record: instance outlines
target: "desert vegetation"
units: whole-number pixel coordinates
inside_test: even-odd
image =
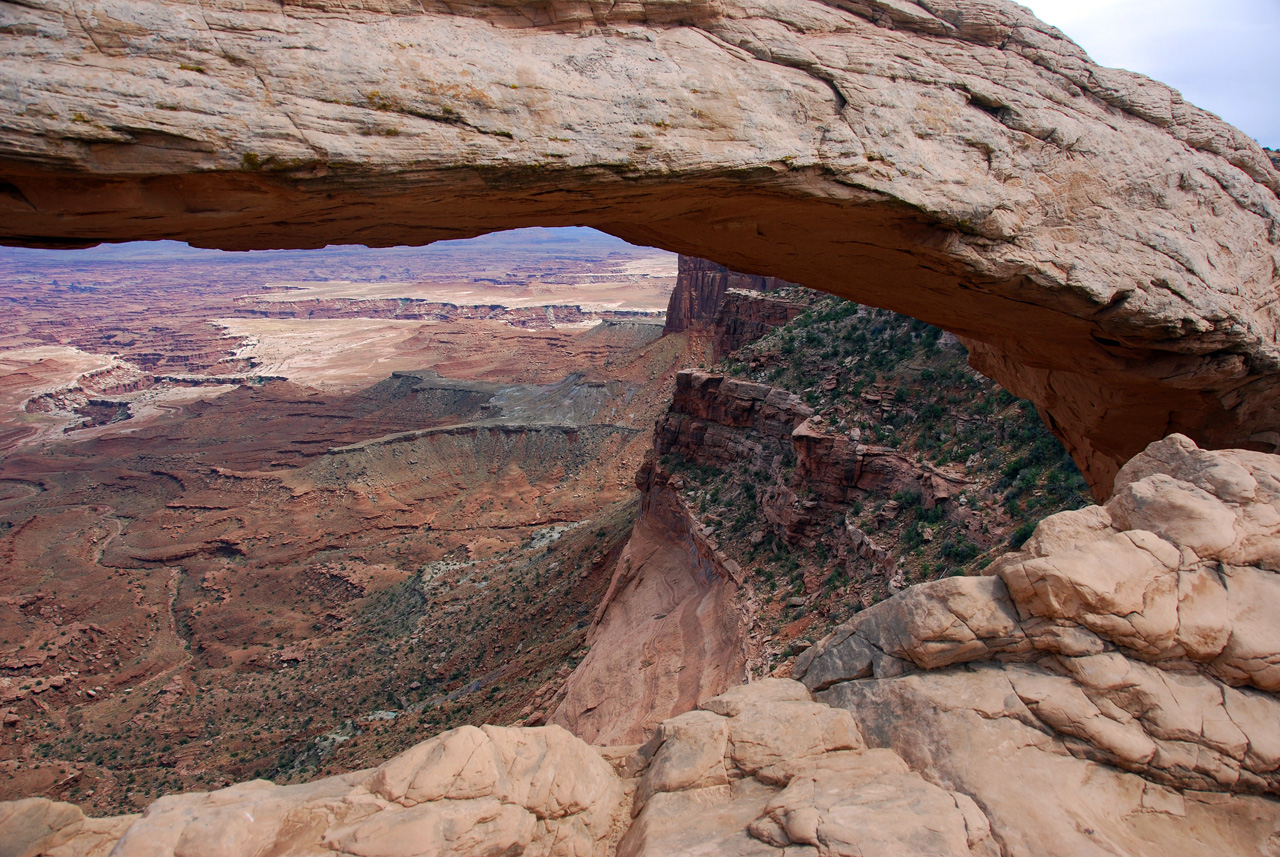
[[[797,479],[797,444],[744,430],[743,455],[726,464],[677,446],[659,459],[660,466],[677,479],[687,503],[728,554],[744,567],[753,598],[758,602],[765,636],[801,642],[911,583],[980,572],[996,556],[1023,543],[1043,516],[1091,503],[1087,486],[1059,441],[1050,434],[1030,403],[1018,399],[968,366],[966,350],[954,337],[920,321],[793,287],[773,296],[808,304],[808,309],[788,324],[729,355],[713,371],[794,394],[811,412],[810,429],[883,453],[885,473],[846,486],[846,503],[814,496],[811,473]],[[809,520],[791,528],[770,517],[769,506],[788,490]],[[917,484],[931,473],[947,480],[946,496],[932,497]],[[795,651],[791,643],[774,647],[781,659]]]

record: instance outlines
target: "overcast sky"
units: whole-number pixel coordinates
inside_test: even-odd
[[[1138,71],[1178,89],[1187,100],[1220,116],[1270,148],[1280,148],[1280,0],[1019,0],[1041,19],[1059,28],[1087,51],[1101,65]]]

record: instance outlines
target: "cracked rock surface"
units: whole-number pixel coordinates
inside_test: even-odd
[[[1001,0],[634,0],[424,1],[244,0],[28,0],[5,7],[0,52],[0,242],[48,246],[173,237],[224,248],[419,243],[517,226],[580,224],[904,312],[962,335],[980,369],[1041,407],[1101,498],[1123,462],[1172,429],[1212,447],[1278,448],[1280,172],[1258,144],[1157,81],[1093,64],[1081,49],[1021,7]]]
[[[866,855],[934,855],[952,857],[998,854],[986,817],[968,796],[937,787],[909,768],[897,752],[868,748],[848,712],[814,703],[803,685],[788,680],[768,679],[736,688],[695,710],[667,721],[637,754],[641,774],[633,811],[636,819],[618,846],[618,857],[677,857],[709,854],[847,857]]]
[[[894,749],[931,780],[971,795],[985,810],[1006,854],[1109,854],[1102,843],[1150,827],[1148,843],[1124,853],[1276,853],[1280,833],[1280,701],[1276,679],[1280,655],[1280,458],[1241,451],[1205,451],[1178,434],[1151,446],[1120,471],[1115,495],[1107,505],[1052,516],[1041,523],[1023,549],[993,562],[988,577],[952,579],[921,585],[861,613],[803,655],[794,672],[823,701],[851,712],[870,745]],[[1242,839],[1225,845],[1204,831],[1231,824]],[[1051,788],[1055,801],[1028,805],[1027,793]]]

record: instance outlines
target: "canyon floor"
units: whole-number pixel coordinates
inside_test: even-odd
[[[8,713],[0,741],[3,798],[42,793],[79,800],[90,810],[139,808],[161,793],[267,775],[283,778],[360,767],[457,718],[515,720],[539,686],[571,667],[608,576],[608,558],[625,539],[637,511],[632,482],[677,371],[698,349],[687,336],[660,337],[662,312],[674,280],[674,257],[591,234],[546,243],[533,231],[505,239],[409,251],[235,254],[105,247],[66,259],[14,253],[0,288],[13,320],[1,337],[3,451],[0,467],[0,708]]]

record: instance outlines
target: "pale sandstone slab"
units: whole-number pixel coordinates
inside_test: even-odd
[[[1024,549],[994,562],[984,583],[944,581],[921,585],[861,613],[799,659],[793,673],[828,701],[851,706],[876,687],[919,688],[915,682],[889,683],[896,675],[969,663],[986,664],[976,673],[929,674],[920,693],[933,694],[935,686],[968,687],[1009,688],[1013,695],[999,707],[984,698],[985,709],[1053,737],[1059,750],[1109,764],[1163,785],[1214,792],[1280,795],[1275,739],[1280,718],[1277,678],[1280,652],[1280,582],[1269,522],[1280,507],[1275,456],[1201,450],[1185,438],[1172,435],[1129,463],[1120,473],[1116,494],[1106,507],[1062,513],[1042,522]],[[1222,558],[1237,554],[1246,543],[1258,565],[1228,565]],[[867,710],[881,718],[878,700]]]
[[[731,0],[603,2],[263,2],[155,0],[32,0],[8,8],[0,63],[0,241],[58,247],[102,240],[178,238],[224,248],[420,243],[518,226],[579,224],[905,312],[954,331],[971,346],[974,365],[1047,412],[1100,498],[1125,460],[1168,431],[1184,431],[1205,445],[1277,449],[1280,308],[1272,301],[1280,262],[1280,173],[1257,143],[1154,80],[1096,65],[1060,32],[1004,0]]]
[[[284,787],[256,780],[214,792],[174,795],[157,800],[140,816],[86,820],[75,807],[43,801],[0,804],[0,829],[22,832],[13,840],[15,857],[138,857],[244,857],[249,854],[300,857],[334,852],[362,857],[419,857],[524,854],[534,857],[603,857],[609,850],[623,802],[623,787],[608,763],[596,751],[558,727],[511,729],[487,726],[456,729],[416,746],[375,769]]]
[[[690,857],[715,854],[742,857],[906,857],[919,854],[992,857],[999,853],[984,814],[971,799],[928,782],[891,750],[867,750],[847,711],[813,703],[801,684],[774,678],[734,689],[707,703],[706,707],[666,722],[639,754],[643,760],[632,825],[619,844],[619,857]],[[681,774],[674,777],[672,760],[682,760]],[[722,754],[713,764],[711,747]]]
[[[970,795],[982,808],[1007,857],[1100,857],[1119,853],[1136,857],[1270,855],[1280,834],[1280,803],[1268,798],[1173,790],[1137,775],[1088,760],[1083,743],[1075,745],[1054,736],[1020,699],[1005,671],[995,666],[956,668],[892,679],[842,683],[820,695],[824,701],[850,709],[872,746],[894,749],[913,768],[944,787]]]
[[[13,857],[107,857],[116,842],[137,816],[130,815],[108,818],[87,818],[77,806],[39,798],[0,803],[0,856]]]
[[[912,857],[919,854],[998,855],[986,818],[969,797],[930,785],[893,751],[872,750],[865,753],[831,757],[811,772],[797,776],[764,807],[764,816],[751,825],[752,836],[783,848],[798,845],[812,845],[823,857],[860,857],[871,854],[887,857]]]

